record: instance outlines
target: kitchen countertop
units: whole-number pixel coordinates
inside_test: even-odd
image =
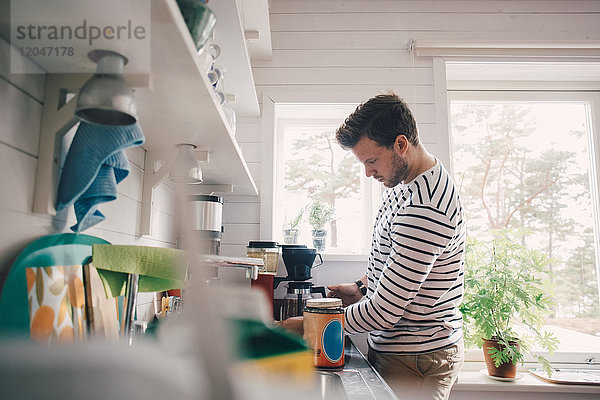
[[[398,399],[384,380],[371,365],[360,351],[352,342],[350,338],[346,336],[345,349],[345,367],[340,371],[320,371],[323,373],[332,373],[340,377],[342,383],[349,400],[370,400],[374,399],[381,400],[396,400]]]

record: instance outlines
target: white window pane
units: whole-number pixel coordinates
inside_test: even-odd
[[[560,351],[596,351],[600,346],[600,312],[598,296],[598,273],[595,235],[598,231],[594,209],[592,166],[600,160],[593,160],[589,144],[593,134],[589,116],[591,104],[585,101],[568,101],[550,98],[546,101],[506,100],[485,99],[485,93],[479,93],[476,100],[469,100],[466,95],[459,100],[451,100],[451,124],[454,160],[461,160],[454,165],[455,178],[460,185],[463,202],[467,212],[469,237],[484,237],[494,228],[526,228],[532,231],[527,243],[544,251],[558,260],[550,266],[555,284],[554,298],[556,305],[547,322],[548,328],[561,339]]]
[[[313,248],[312,232],[313,228],[309,222],[307,206],[316,198],[335,210],[335,218],[325,226],[327,235],[325,251],[330,253],[365,254],[370,240],[370,230],[372,226],[372,213],[370,208],[378,206],[373,204],[371,185],[362,177],[363,173],[360,165],[351,152],[343,150],[335,140],[335,131],[356,106],[352,104],[336,105],[327,104],[301,105],[276,105],[278,146],[277,151],[275,226],[275,239],[284,243],[284,230],[290,228],[290,224],[299,214],[300,210],[305,210],[298,227],[299,233],[296,242]]]

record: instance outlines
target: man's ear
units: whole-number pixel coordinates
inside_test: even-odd
[[[395,140],[395,145],[400,152],[401,153],[405,153],[408,147],[408,141],[405,135],[398,135]]]

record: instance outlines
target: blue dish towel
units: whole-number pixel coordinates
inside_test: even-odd
[[[127,177],[129,173],[129,163],[124,150],[129,147],[142,145],[145,139],[140,127],[137,123],[129,126],[107,126],[88,123],[81,121],[72,142],[66,157],[59,183],[57,199],[57,212],[63,211],[73,203],[77,220],[77,224],[70,228],[75,232],[81,232],[97,224],[106,218],[98,209],[99,204],[117,199],[117,184]]]

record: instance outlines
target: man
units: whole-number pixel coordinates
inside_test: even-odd
[[[367,178],[373,176],[386,187],[375,223],[371,250],[366,274],[354,283],[329,286],[329,296],[341,298],[345,306],[345,329],[348,334],[368,332],[369,360],[398,395],[404,398],[433,399],[446,399],[462,365],[464,357],[462,341],[462,317],[458,309],[463,293],[463,273],[465,230],[462,207],[457,190],[445,167],[420,144],[415,121],[405,102],[394,94],[384,94],[372,98],[359,106],[336,132],[336,139],[343,148],[351,150],[364,167]],[[281,325],[292,328],[298,322],[288,321]]]

